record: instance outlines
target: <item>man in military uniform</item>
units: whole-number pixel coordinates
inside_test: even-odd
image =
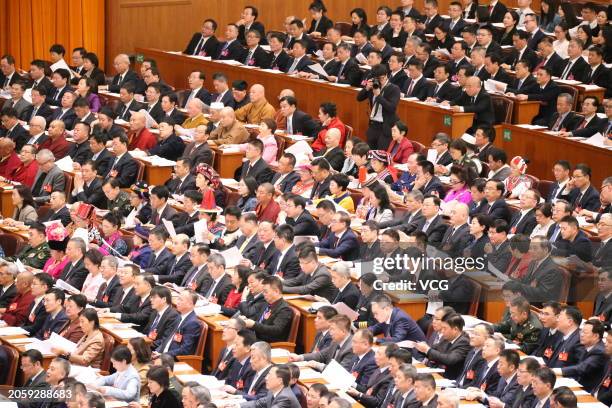
[[[506,338],[519,345],[522,351],[527,354],[531,354],[538,346],[538,341],[542,327],[541,323],[535,314],[531,312],[529,303],[524,297],[519,297],[512,300],[510,304],[510,322],[503,321],[499,324],[495,325],[495,331],[503,334]]]
[[[7,258],[7,260],[13,262],[18,258],[23,264],[23,265],[42,270],[46,262],[50,257],[50,249],[46,241],[45,225],[39,223],[35,223],[30,226],[29,233],[29,243],[14,257]]]
[[[131,208],[129,194],[126,192],[121,190],[118,180],[114,178],[109,178],[104,183],[102,187],[104,193],[107,199],[107,209],[112,213],[122,220],[131,212]]]

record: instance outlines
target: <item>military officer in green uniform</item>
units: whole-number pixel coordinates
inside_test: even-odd
[[[29,233],[29,242],[16,256],[8,258],[6,260],[13,262],[18,259],[26,266],[42,270],[46,262],[50,257],[50,249],[47,243],[45,230],[47,229],[42,223],[35,223],[30,226]]]
[[[129,194],[126,192],[121,190],[118,180],[114,178],[109,178],[104,183],[102,187],[104,193],[107,199],[107,209],[112,213],[122,220],[131,212],[132,208],[130,202]]]
[[[522,351],[527,354],[531,354],[537,347],[540,334],[542,327],[541,323],[536,315],[531,312],[529,303],[524,297],[519,297],[512,300],[510,304],[510,321],[503,321],[499,324],[495,325],[495,331],[499,332],[512,342],[519,345]]]

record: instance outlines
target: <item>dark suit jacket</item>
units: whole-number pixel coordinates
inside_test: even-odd
[[[261,316],[267,304],[263,295],[261,293],[255,296],[249,296],[246,301],[240,303],[238,307],[238,312],[242,315],[250,319],[255,320]]]
[[[368,99],[370,103],[370,107],[373,109],[382,109],[383,129],[383,134],[388,134],[389,136],[392,125],[399,120],[397,113],[397,106],[399,102],[401,94],[400,88],[392,83],[387,82],[387,84],[383,87],[379,96],[374,100],[374,96],[372,90],[368,91],[364,88],[358,93],[357,98],[358,101],[362,101]]]
[[[240,391],[244,391],[246,381],[251,381],[255,373],[250,364],[250,357],[247,357],[243,365],[235,357],[229,369],[228,376],[225,380],[225,383],[235,388]]]
[[[166,182],[166,186],[170,190],[171,194],[179,194],[181,195],[190,190],[196,190],[195,180],[195,176],[192,174],[188,174],[184,181],[178,178],[174,178]]]
[[[360,359],[358,355],[354,355],[349,372],[351,372],[356,381],[357,385],[363,386],[367,386],[367,385],[372,374],[377,368],[377,366],[374,357],[374,351],[370,350]]]
[[[291,122],[292,128],[294,134],[299,134],[306,135],[312,137],[316,137],[318,129],[318,125],[317,124],[310,115],[300,110],[296,110],[293,114],[291,118]]]
[[[289,172],[278,185],[279,188],[282,194],[283,193],[291,192],[292,187],[299,181],[299,174],[294,171]],[[276,185],[277,181],[280,179],[281,175],[280,173],[275,173],[271,180],[271,184]]]
[[[393,84],[397,86],[400,90],[405,89],[405,86],[409,79],[406,73],[403,69],[399,69],[401,70],[394,75],[392,77],[390,72],[389,77],[389,81]]]
[[[329,256],[333,258],[341,258],[346,261],[351,261],[358,258],[358,242],[357,237],[351,229],[347,229],[338,240],[335,234],[331,234],[316,245],[319,247],[319,254]]]
[[[92,153],[90,149],[89,143],[90,142],[86,141],[80,144],[73,143],[69,151],[68,155],[72,158],[73,162],[76,162],[82,165],[88,160],[92,157]]]
[[[605,371],[609,359],[605,352],[605,345],[601,341],[588,351],[585,349],[580,359],[577,359],[576,364],[562,367],[561,369],[563,376],[571,377],[575,379],[584,387],[586,391],[591,392],[601,381],[605,373]]]
[[[510,222],[510,218],[511,216],[507,204],[504,199],[500,198],[490,205],[485,198],[480,204],[475,211],[475,214],[488,214],[494,219],[503,219],[507,222]]]
[[[68,85],[67,85],[57,94],[58,89],[54,87],[48,91],[48,94],[45,100],[45,101],[48,105],[55,106],[61,106],[61,101],[63,96],[65,92],[70,91],[72,91],[72,88]]]
[[[97,174],[102,178],[106,178],[114,160],[114,157],[105,147],[94,161],[97,170]]]
[[[262,23],[258,21],[254,21],[251,25],[248,30],[245,25],[238,26],[239,35],[238,33],[238,39],[242,45],[246,46],[246,33],[251,30],[255,30],[259,32],[261,36],[261,42],[263,45],[266,41],[265,28]]]
[[[261,68],[266,69],[270,68],[270,64],[272,60],[272,55],[264,50],[260,45],[255,50],[250,58],[248,58],[250,51],[249,49],[246,50],[244,56],[243,60],[239,62],[241,62],[245,65],[249,66],[253,66]]]
[[[342,169],[344,163],[345,157],[343,149],[339,145],[329,150],[326,148],[322,149],[317,152],[313,152],[315,157],[324,157],[328,161],[330,165],[335,171],[340,172]]]
[[[346,287],[342,291],[338,291],[337,296],[333,299],[332,304],[334,304],[342,302],[350,308],[354,310],[356,307],[360,299],[361,293],[357,286],[351,282],[349,282]]]
[[[558,96],[561,91],[560,87],[555,82],[551,81],[542,89],[539,85],[532,92],[527,94],[529,100],[536,101],[540,101],[541,103],[538,115],[531,121],[535,124],[541,124],[545,126],[549,123],[551,117],[556,111],[556,101]]]
[[[151,257],[148,265],[145,269],[145,272],[150,273],[154,275],[167,275],[172,265],[174,257],[168,249],[164,248],[160,254],[160,255],[156,257],[154,252]]]
[[[576,113],[569,111],[565,116],[559,125],[558,130],[564,130],[568,131],[572,130],[578,126],[582,120],[582,116],[576,114]],[[550,119],[548,128],[552,129],[555,125],[560,116],[559,112],[555,112]]]
[[[450,102],[451,105],[457,105],[463,107],[464,112],[469,113],[475,113],[471,129],[474,130],[480,126],[492,126],[495,120],[495,118],[490,95],[483,89],[476,96],[475,102],[472,102],[472,98],[465,93],[463,93],[457,98]],[[470,133],[469,128],[466,132]]]
[[[254,264],[256,261],[263,244],[258,238],[256,234],[250,240],[242,252],[243,258],[248,259]],[[242,235],[236,239],[235,244],[236,247],[239,248],[243,245],[247,238],[246,236]]]
[[[81,290],[85,280],[89,272],[84,265],[83,258],[80,258],[74,266],[69,262],[64,268],[59,278],[63,280],[79,290]]]
[[[267,163],[261,157],[255,164],[251,166],[249,171],[249,161],[244,162],[242,166],[241,173],[241,178],[244,178],[248,176],[254,177],[259,185],[271,181],[274,173],[269,167]]]
[[[289,67],[289,62],[291,58],[283,49],[278,55],[271,54],[270,68],[272,69],[279,70],[286,73]]]
[[[187,252],[181,256],[180,256],[177,261],[176,256],[173,256],[168,270],[168,274],[160,276],[158,278],[159,283],[171,282],[177,285],[181,283],[183,279],[187,272],[191,269],[192,265],[190,258],[189,252]]]
[[[8,129],[0,128],[0,136],[10,138],[15,144],[15,151],[19,151],[23,145],[25,145],[30,138],[29,133],[18,123],[10,132]]]
[[[597,211],[601,205],[599,196],[599,192],[591,184],[581,197],[580,189],[576,188],[572,189],[569,194],[559,197],[565,199],[569,201],[575,208],[580,207],[578,208],[586,209],[592,211]]]
[[[234,286],[231,282],[230,276],[226,274],[219,281],[210,294],[209,299],[215,303],[223,305],[227,299],[228,295],[233,288],[234,290]],[[211,283],[211,287],[207,288],[208,289],[206,293],[202,293],[206,296],[214,283],[214,279]]]
[[[436,91],[437,84],[429,87],[428,94],[427,92],[427,97],[435,97],[437,102],[440,102],[446,100],[450,101],[456,98],[460,92],[460,88],[455,86],[449,81],[445,81],[440,88]]]
[[[381,406],[382,403],[388,393],[389,387],[393,387],[393,379],[388,369],[384,371],[377,369],[370,376],[368,383],[365,387],[357,385],[357,389],[363,394],[356,399],[367,408],[373,408]]]
[[[384,337],[379,341],[384,343],[391,342],[397,343],[404,340],[425,341],[425,336],[414,320],[407,314],[394,306],[390,320],[390,324],[382,323],[378,323],[373,326],[369,327],[369,329],[375,336],[382,333]]]
[[[606,89],[605,94],[605,98],[610,98],[612,91],[612,86],[610,85],[610,81],[612,78],[612,70],[606,67],[601,63],[593,73],[591,66],[587,71],[585,82],[591,84],[595,84]]]
[[[55,109],[49,118],[49,122],[52,122],[54,120],[60,120],[64,123],[67,130],[72,130],[77,120],[76,114],[72,108],[68,109],[66,112],[62,112],[62,107],[57,107],[59,108]]]
[[[469,340],[468,336],[464,332],[452,343],[446,340],[442,340],[438,343],[432,346],[427,353],[427,357],[430,365],[443,368],[445,369],[444,378],[455,379],[461,374],[466,357],[470,349]]]
[[[154,311],[150,316],[148,323],[144,329],[144,333],[152,340],[151,348],[157,350],[162,344],[166,344],[174,333],[174,330],[180,320],[180,315],[174,308],[170,306],[165,311],[155,326],[154,325],[158,315],[158,311]]]
[[[503,18],[507,11],[507,7],[500,1],[499,0],[490,12],[489,17],[489,21],[492,23],[499,23],[503,21]]]
[[[551,69],[553,73],[553,77],[554,76],[560,77],[561,73],[565,64],[564,60],[555,52],[553,52],[548,60],[544,65],[546,67]]]
[[[521,213],[519,212],[515,213],[510,224],[511,229],[511,233],[516,234],[523,234],[529,236],[535,227],[537,223],[535,217],[535,209],[533,209],[528,212],[521,219]]]
[[[535,93],[538,91],[539,87],[535,79],[532,75],[528,75],[521,83],[519,79],[515,78],[513,82],[511,83],[507,89],[507,92],[511,92],[515,94],[526,94]]]
[[[157,225],[162,225],[162,218],[174,222],[178,217],[178,212],[171,206],[168,203],[160,214],[157,209],[153,209],[151,215],[150,220],[152,224]]]
[[[440,61],[431,55],[424,64],[423,72],[423,76],[427,78],[433,78],[433,74],[436,67],[440,65]]]
[[[121,288],[119,281],[119,277],[115,274],[104,290],[99,290],[95,300],[89,303],[95,307],[102,308],[107,308],[112,305],[117,293]]]
[[[49,338],[51,333],[59,333],[69,320],[63,308],[54,318],[48,313],[43,323],[38,332],[34,333],[34,337],[39,338],[37,339],[45,340]]]
[[[268,392],[266,385],[265,379],[268,373],[272,366],[270,366],[263,371],[260,376],[256,378],[256,373],[253,375],[246,378],[244,384],[244,388],[241,393],[246,400],[249,401],[265,397]]]
[[[127,83],[132,83],[135,87],[138,81],[138,77],[134,71],[128,70],[124,75],[123,81],[119,83],[120,79],[120,75],[118,74],[114,76],[109,86],[109,91],[115,93],[119,93],[121,86]]]
[[[131,288],[127,294],[124,299],[125,288],[120,287],[115,297],[116,301],[114,305],[109,309],[113,313],[133,313],[138,311],[140,304],[141,299],[136,293],[134,288]]]
[[[136,310],[131,312],[122,312],[121,314],[120,321],[126,323],[133,323],[138,325],[134,329],[142,333],[147,334],[144,330],[149,321],[151,315],[153,311],[150,300],[150,296],[147,296],[144,301],[139,298],[136,304]]]
[[[473,386],[481,389],[486,392],[492,392],[496,390],[500,380],[500,376],[497,370],[498,365],[496,361],[489,369],[485,361],[485,363],[481,365],[479,372],[477,374],[477,379],[474,383]]]
[[[266,271],[272,275],[279,275],[285,279],[289,279],[297,277],[301,274],[301,269],[299,265],[298,259],[294,245],[287,250],[287,252],[281,261],[280,258],[280,251],[266,266]]]
[[[8,308],[9,306],[13,301],[17,295],[17,291],[14,282],[11,286],[0,295],[0,308]]]
[[[127,151],[117,162],[117,158],[111,163],[107,177],[113,176],[110,171],[111,170],[116,173],[115,177],[119,182],[121,188],[126,188],[131,186],[136,180],[138,172],[139,167],[137,163]]]
[[[319,236],[319,228],[316,222],[310,213],[305,209],[295,220],[289,217],[285,220],[287,224],[293,227],[294,232],[295,236]]]
[[[45,118],[47,124],[51,124],[50,123],[49,119],[53,113],[53,109],[51,109],[47,103],[43,102],[43,103],[38,109],[35,116],[41,116]],[[33,105],[30,105],[24,114],[24,119],[28,124],[33,117],[34,109],[35,109]]]
[[[582,361],[586,351],[585,347],[580,342],[580,330],[576,329],[565,341],[561,340],[553,353],[548,365],[552,368],[564,368],[573,366]],[[575,375],[577,372],[574,368],[569,371],[571,375]]]
[[[469,226],[466,224],[464,224],[455,230],[452,226],[448,228],[442,240],[442,251],[446,252],[449,256],[454,257],[458,257],[462,255],[464,250],[470,242]]]
[[[32,314],[32,308],[34,307],[35,301],[32,302],[27,312],[27,319],[25,323],[21,326],[24,330],[28,331],[31,336],[35,334],[39,331],[43,324],[46,320],[48,314],[45,309],[43,299],[39,302],[34,311],[33,315],[33,319],[30,319],[30,315]]]
[[[202,324],[194,312],[193,311],[180,323],[181,316],[177,320],[177,325],[173,332],[167,341],[171,343],[167,352],[174,357],[185,355],[191,355],[195,354],[196,349],[202,329]],[[157,351],[161,353],[166,346],[167,343],[163,343],[158,347]]]
[[[183,151],[182,155],[190,158],[194,167],[201,163],[205,163],[211,165],[213,160],[213,155],[212,151],[207,143],[203,143],[196,147],[194,141],[186,146],[184,151]]]
[[[214,35],[210,36],[202,48],[201,46],[200,52],[204,52],[204,56],[214,57],[218,54],[219,42]],[[203,38],[201,33],[194,33],[187,46],[187,48],[182,52],[185,54],[194,55],[198,44]]]
[[[423,220],[423,225],[419,228],[428,235],[428,243],[435,247],[439,247],[446,232],[448,226],[443,220],[441,215],[437,215],[431,222],[426,231],[424,228],[426,221],[427,220]]]
[[[337,83],[349,84],[356,87],[360,84],[362,77],[362,73],[357,62],[352,56],[345,64],[343,67],[341,63],[337,64],[336,71],[332,75],[337,77]]]
[[[465,361],[462,372],[459,375],[456,380],[459,387],[462,388],[467,388],[473,386],[478,379],[477,373],[479,373],[482,367],[485,363],[485,361],[482,357],[482,350],[477,350],[472,348],[466,356]]]
[[[271,343],[271,342],[286,341],[293,318],[293,310],[284,299],[281,299],[272,305],[268,305],[264,310],[253,327],[256,335],[259,340]]]
[[[569,58],[565,60],[565,63],[561,72],[561,78],[564,79],[576,80],[581,82],[585,82],[587,80],[591,70],[589,65],[583,57],[579,57],[572,66],[569,72],[565,78],[563,78],[563,74],[565,70],[570,62]]]
[[[550,329],[546,328],[543,328],[540,333],[540,336],[538,342],[538,347],[530,354],[532,355],[543,358],[543,359],[547,365],[552,356],[553,352],[557,347],[563,336],[558,330],[553,334],[550,333]]]
[[[407,94],[413,79],[409,79],[406,83],[404,88],[402,90],[406,97],[415,97],[422,101],[425,100],[430,92],[431,84],[426,80],[428,79],[424,76],[417,81],[413,87],[411,94]]]
[[[608,124],[608,120],[605,118],[601,118],[597,116],[593,116],[584,126],[583,123],[584,120],[578,123],[576,128],[571,132],[572,136],[589,138],[590,137],[597,133],[604,133]],[[581,125],[583,128],[578,129]]]
[[[293,73],[303,71],[309,66],[315,63],[306,55],[304,55],[298,62]],[[289,72],[295,61],[295,58],[290,58],[288,62],[287,63],[287,71],[285,72]]]
[[[523,52],[521,56],[520,51],[515,48],[512,48],[512,52],[506,57],[505,62],[510,65],[511,69],[515,69],[516,64],[519,60],[525,60],[529,61],[531,69],[534,69],[538,64],[539,58],[535,51],[528,46]]]
[[[333,286],[330,273],[326,266],[319,264],[315,271],[308,275],[303,273],[294,278],[284,280],[283,285],[283,291],[287,293],[299,294],[303,295],[308,294],[316,294],[325,298],[331,302],[335,297],[337,293],[337,289]]]
[[[218,54],[216,59],[224,60],[228,60],[243,61],[246,55],[246,51],[243,47],[238,40],[234,40],[227,46],[227,42],[221,43],[218,48]]]
[[[536,269],[536,262],[532,261],[524,278],[520,280],[520,287],[524,294],[525,298],[531,302],[540,302],[559,299],[562,281],[559,279],[560,273],[557,266],[549,255]]]

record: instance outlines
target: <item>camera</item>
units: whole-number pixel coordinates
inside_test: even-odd
[[[381,84],[379,79],[373,79],[372,81],[372,85],[373,89],[379,89],[381,88]]]

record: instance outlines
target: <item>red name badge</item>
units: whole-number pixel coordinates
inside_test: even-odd
[[[485,391],[487,387],[487,383],[485,382],[483,382],[480,387],[481,390],[484,391]]]
[[[218,300],[216,296],[211,296],[209,299],[210,302],[216,304],[218,303]]]
[[[46,330],[44,333],[43,337],[45,338],[43,339],[48,339],[50,336],[50,330]]]
[[[236,388],[239,390],[242,390],[244,387],[244,383],[243,379],[239,379],[241,380],[238,380],[236,384]]]
[[[219,365],[218,367],[219,371],[224,371],[227,365],[226,361],[222,361]]]
[[[17,309],[17,303],[11,303],[9,307],[9,311],[13,311]]]
[[[602,387],[606,388],[610,388],[609,387],[611,383],[611,380],[609,376],[604,382],[603,381]]]
[[[474,378],[474,370],[468,370],[466,374],[466,379],[471,380],[475,379]]]
[[[102,298],[102,301],[106,303],[108,302],[108,295],[104,295]]]
[[[373,390],[374,389],[370,388],[366,391],[366,395],[371,396],[373,392]]]
[[[29,321],[33,323],[35,320],[35,315],[33,314],[32,313],[29,317]]]
[[[603,322],[605,321],[605,316],[604,314],[600,314],[598,317],[599,320]]]
[[[114,170],[110,171],[109,175],[114,178],[116,178],[118,174],[118,172],[115,168]]]
[[[516,230],[517,230],[516,226],[515,226],[511,228],[511,232],[512,234],[516,234]]]
[[[195,290],[197,286],[196,282],[194,281],[192,281],[189,286],[191,290]]]
[[[175,333],[174,337],[174,341],[177,343],[181,343],[183,338],[182,334],[180,333]]]
[[[150,331],[148,335],[148,337],[152,340],[156,340],[157,335],[157,331],[156,329],[151,331]]]
[[[546,348],[543,355],[545,357],[550,359],[552,357],[553,351],[551,347],[547,347],[549,348]]]
[[[566,352],[561,352],[559,355],[559,360],[562,361],[567,361],[568,359],[568,353]]]
[[[277,276],[279,276],[281,278],[285,277],[284,276],[284,272],[280,271],[278,273],[277,271]]]
[[[266,320],[270,318],[271,313],[272,312],[268,311],[264,314],[264,319]]]
[[[357,379],[359,375],[359,373],[355,371],[354,371],[351,373],[354,378]]]
[[[251,390],[249,393],[250,396],[254,396],[255,394],[255,390]]]

